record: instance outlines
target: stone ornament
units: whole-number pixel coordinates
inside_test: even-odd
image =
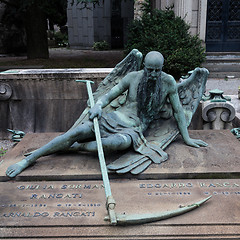
[[[7,100],[11,98],[12,94],[12,89],[10,85],[5,83],[0,83],[0,100]]]
[[[230,103],[231,99],[228,97],[223,95],[224,92],[218,89],[213,90],[209,91],[210,95],[204,98],[205,102],[203,102],[202,109],[202,117],[205,122],[203,126],[204,129],[214,129],[218,130],[223,129],[229,129],[233,128],[231,123],[235,117],[236,112],[234,106]]]

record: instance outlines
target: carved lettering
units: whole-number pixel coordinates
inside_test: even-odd
[[[240,185],[236,183],[234,183],[230,184],[229,182],[219,183],[213,183],[215,184],[211,183],[203,183],[201,182],[199,183],[200,187],[211,188],[224,187],[233,188],[240,187]]]
[[[82,194],[80,193],[64,194],[59,193],[57,194],[50,194],[48,195],[44,194],[40,195],[36,194],[32,194],[30,197],[30,199],[55,199],[53,198],[62,199],[78,198],[82,198]]]
[[[226,182],[224,183],[223,184],[224,187],[229,187],[230,183]]]
[[[54,186],[53,185],[47,186],[49,185],[46,185],[42,188],[45,189],[54,189]]]
[[[189,182],[190,183],[168,183],[160,184],[158,183],[154,185],[152,184],[139,184],[139,188],[170,188],[168,189],[177,188],[184,188],[182,187],[188,188],[193,187],[193,184]]]
[[[233,187],[240,187],[240,185],[235,183],[234,182]]]
[[[1,216],[4,217],[12,218],[19,217],[36,217],[34,218],[39,217],[48,217],[49,215],[49,213],[47,212],[36,212],[32,213],[28,212],[29,213],[21,212],[13,212],[9,213],[5,213]]]
[[[208,187],[217,187],[215,185],[211,183],[211,185],[210,183]]]
[[[46,199],[47,198],[45,194],[44,194],[40,196],[39,199]]]
[[[186,187],[193,187],[193,184],[192,183],[188,183],[187,182]]]
[[[37,199],[37,196],[39,195],[35,194],[31,194],[33,195],[29,198],[32,199]]]
[[[87,217],[91,216],[91,217],[95,216],[95,212],[91,212],[85,211],[87,212],[55,212],[53,215],[53,217]]]
[[[55,194],[51,194],[47,197],[50,198],[54,198],[55,196]]]
[[[185,187],[185,184],[184,183],[180,183],[178,184],[179,188]]]

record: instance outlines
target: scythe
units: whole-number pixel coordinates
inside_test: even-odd
[[[116,203],[112,195],[111,190],[110,183],[107,170],[102,144],[98,120],[96,116],[93,120],[97,146],[99,160],[104,186],[106,198],[106,208],[108,212],[108,216],[104,219],[108,221],[113,225],[121,225],[140,224],[152,222],[162,220],[183,214],[197,208],[207,201],[212,197],[210,196],[196,203],[170,211],[162,212],[151,214],[135,214],[131,215],[121,214],[116,214],[115,209]],[[91,85],[91,83],[95,82],[88,80],[75,80],[78,82],[85,82],[87,86],[88,95],[89,95],[90,106],[91,108],[95,105]]]

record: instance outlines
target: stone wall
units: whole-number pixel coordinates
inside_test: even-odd
[[[68,35],[70,47],[88,47],[93,45],[94,41],[93,17],[93,12],[92,10],[84,9],[81,10],[81,4],[77,5],[75,0],[74,5],[71,5],[70,1],[68,1],[67,15],[68,17]]]
[[[89,79],[97,83],[92,85],[94,91],[98,83],[104,79],[111,69],[67,69],[56,69],[50,70],[10,70],[0,73],[0,139],[7,139],[10,135],[7,131],[7,129],[14,129],[21,130],[25,132],[62,132],[68,130],[78,118],[86,106],[86,102],[88,98],[85,84],[75,82],[76,79]],[[11,96],[7,99],[3,100],[8,93]],[[5,88],[10,85],[9,89]]]
[[[109,0],[105,0],[104,3],[101,0],[100,4],[93,7],[93,4],[88,4],[89,8],[81,9],[83,5],[74,3],[75,4],[71,5],[71,1],[68,1],[67,15],[68,17],[68,34],[70,47],[75,48],[91,48],[95,42],[106,40],[111,46],[111,40],[112,34],[111,30],[112,8],[112,2]],[[126,39],[127,25],[133,18],[133,4],[132,0],[127,0],[121,2],[121,17],[123,21],[123,30],[124,34],[123,38],[125,43]]]

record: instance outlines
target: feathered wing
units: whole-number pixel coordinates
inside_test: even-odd
[[[201,100],[204,93],[207,79],[209,73],[206,68],[197,68],[189,73],[192,74],[186,79],[179,83],[177,85],[179,97],[181,103],[185,114],[187,127],[191,122],[193,116]],[[151,142],[152,141],[158,141],[162,149],[165,149],[176,137],[179,132],[176,121],[173,116],[167,120],[162,118],[152,123],[147,133],[147,140]],[[167,109],[171,108],[171,104],[167,102],[165,108]]]
[[[125,75],[133,71],[138,71],[140,68],[142,60],[142,53],[137,50],[138,49],[133,49],[122,61],[115,66],[115,67],[99,85],[97,89],[93,94],[95,102],[102,96],[111,90],[111,88],[118,84]],[[114,111],[116,109],[125,103],[127,94],[127,91],[123,92],[119,97],[114,100],[106,107],[105,107],[103,111],[108,112]],[[83,121],[88,119],[88,112],[90,108],[89,109],[89,105],[82,113],[78,119],[71,128],[72,129],[76,127],[83,122]]]
[[[207,79],[209,73],[207,69],[203,68],[197,68],[192,71],[190,76],[188,78],[177,84],[180,101],[183,107],[186,116],[187,126],[191,123],[191,119],[197,108],[204,92]],[[152,147],[157,146],[156,150],[160,148],[164,150],[177,136],[179,132],[177,124],[173,116],[171,117],[167,119],[161,118],[153,122],[146,133],[146,138],[148,142]],[[115,161],[108,166],[109,169],[118,173],[123,173],[130,172],[133,174],[137,174],[145,170],[153,161],[149,159],[150,158],[146,156],[132,151],[126,154],[119,159]],[[171,106],[168,101],[164,107],[166,111],[171,112]],[[160,155],[164,156],[161,160],[154,161],[156,163],[161,163],[167,159],[163,154]]]

